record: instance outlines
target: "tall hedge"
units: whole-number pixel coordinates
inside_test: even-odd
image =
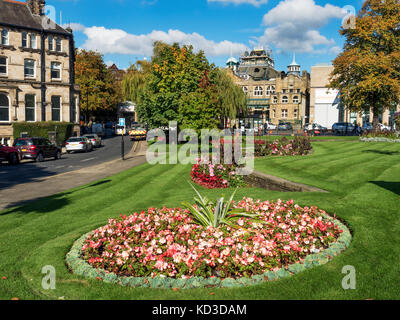
[[[19,138],[22,132],[27,132],[29,136],[34,137],[41,137],[48,138],[48,132],[52,132],[57,131],[57,145],[63,145],[68,138],[72,136],[73,132],[74,125],[72,123],[64,122],[17,122],[13,124],[14,138]]]

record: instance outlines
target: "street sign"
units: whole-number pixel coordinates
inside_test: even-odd
[[[119,118],[119,126],[124,127],[125,127],[125,118]]]

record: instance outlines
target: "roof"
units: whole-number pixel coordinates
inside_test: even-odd
[[[226,64],[232,63],[237,64],[238,63],[237,59],[233,58],[235,57],[231,57],[227,60]]]
[[[38,30],[47,30],[50,32],[59,33],[63,33],[67,35],[71,34],[59,25],[55,24],[56,28],[54,29],[44,29],[42,23],[43,19],[47,16],[43,16],[33,15],[25,2],[16,1],[12,0],[0,0],[0,25],[6,25],[29,29]]]

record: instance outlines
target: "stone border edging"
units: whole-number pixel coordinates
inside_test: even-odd
[[[251,175],[245,176],[245,180],[250,186],[257,187],[274,191],[289,192],[316,192],[327,193],[327,191],[325,190],[299,183],[294,182],[287,180],[258,171],[254,171]]]
[[[112,283],[124,286],[138,288],[147,288],[170,289],[174,288],[183,289],[206,288],[235,288],[261,284],[265,282],[283,279],[317,266],[324,265],[347,249],[350,245],[352,238],[350,231],[343,223],[327,214],[322,214],[324,218],[332,222],[342,230],[343,232],[335,243],[332,243],[328,248],[316,253],[307,256],[302,263],[291,264],[286,268],[282,268],[276,271],[269,271],[261,275],[254,275],[250,278],[237,278],[239,279],[227,278],[222,279],[215,277],[210,278],[196,277],[188,279],[176,279],[165,277],[158,277],[154,278],[148,277],[125,277],[99,269],[94,268],[82,258],[82,253],[81,249],[88,236],[94,232],[92,231],[79,238],[73,245],[70,252],[66,256],[65,262],[71,271],[75,274],[92,280],[96,279],[104,281],[106,283]]]

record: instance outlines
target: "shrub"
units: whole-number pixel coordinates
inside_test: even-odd
[[[290,141],[285,137],[280,140],[276,140],[272,143],[268,143],[262,140],[255,141],[255,156],[259,157],[270,156],[288,156],[305,155],[309,154],[312,150],[311,142],[309,137],[296,137]]]
[[[362,134],[362,138],[383,138],[391,140],[395,140],[398,139],[398,133],[392,131],[384,130],[378,130],[376,131],[366,131]]]
[[[48,132],[55,131],[55,127],[57,126],[57,145],[63,145],[68,138],[72,136],[74,127],[73,123],[63,122],[14,122],[13,125],[14,134],[14,138],[19,138],[22,132],[27,132],[29,136],[34,137],[41,137],[48,138]]]

